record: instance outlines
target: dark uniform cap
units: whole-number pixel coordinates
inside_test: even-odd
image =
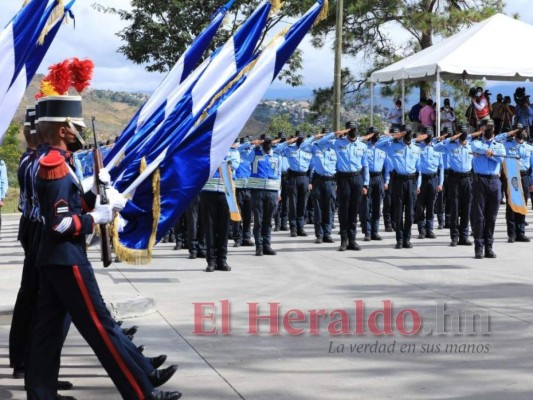
[[[264,140],[266,136],[266,134],[262,133],[264,134],[261,134],[259,138],[260,140]]]
[[[262,139],[263,141],[269,143],[267,142],[272,142],[273,138],[270,134],[264,134]]]
[[[38,102],[39,106],[39,121],[48,122],[66,122],[70,120],[73,123],[79,126],[85,127],[85,125],[82,114],[82,98],[79,96],[50,96],[41,98]]]
[[[432,128],[426,128],[425,133],[428,135],[434,135],[434,132]]]
[[[31,106],[26,109],[26,113],[24,126],[30,128],[30,134],[36,134],[35,122],[36,118],[36,112],[35,107]]]
[[[491,119],[484,119],[486,120],[481,120],[480,122],[480,126],[494,126],[494,121]]]
[[[375,128],[371,126],[371,128],[370,126],[367,130],[367,134],[374,133],[375,133]]]
[[[299,131],[296,131],[295,136],[297,138],[303,138],[305,137],[303,132]]]
[[[358,127],[356,123],[357,122],[351,121],[349,121],[345,123],[345,129],[357,129]]]
[[[407,125],[402,129],[406,132],[412,132],[412,127],[411,125]]]
[[[461,125],[460,130],[461,133],[468,133],[468,126],[466,125]]]
[[[324,134],[328,133],[328,129],[325,127],[324,126],[321,130],[321,133]]]
[[[397,133],[400,133],[400,129],[398,128],[393,128],[391,133],[395,133],[393,134]]]
[[[523,124],[519,123],[517,123],[516,126],[517,127],[514,129],[519,130],[525,129],[524,128]]]

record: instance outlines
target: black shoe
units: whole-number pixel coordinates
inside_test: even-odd
[[[182,245],[181,243],[178,243],[174,246],[173,250],[180,250],[182,249]]]
[[[297,232],[297,236],[304,237],[308,236],[308,234],[303,230],[301,230]]]
[[[340,247],[339,246],[338,251],[346,251],[348,247],[348,245],[347,241],[342,241]]]
[[[181,398],[182,394],[178,391],[167,392],[154,389],[151,394],[147,397],[146,396],[146,400],[177,400]]]
[[[514,243],[516,239],[514,236],[509,236],[508,239],[508,243]]]
[[[475,259],[483,259],[483,253],[481,248],[475,250]]]
[[[65,396],[58,394],[56,394],[56,400],[76,400],[76,398],[71,396]]]
[[[370,234],[366,234],[364,237],[364,241],[366,242],[371,241],[371,236]]]
[[[287,231],[289,230],[287,226],[285,225],[281,225],[280,230],[281,231]]]
[[[464,246],[470,246],[474,243],[468,239],[460,239],[458,243],[459,245]]]
[[[143,345],[138,346],[137,348],[141,354],[144,352],[145,348],[145,346]]]
[[[16,379],[24,379],[25,375],[25,371],[24,368],[15,368],[13,372],[13,378]]]
[[[241,242],[239,241],[235,241],[234,245],[232,246],[236,248],[241,247]]]
[[[441,223],[439,223],[437,228],[438,230],[442,230],[444,227],[445,226]]]
[[[216,269],[220,271],[231,271],[231,267],[226,263],[228,262],[224,262],[217,265]]]
[[[263,254],[268,255],[270,255],[274,256],[278,253],[269,246],[267,247],[263,247]]]
[[[431,239],[435,239],[436,237],[434,233],[435,232],[430,231],[426,233],[425,237]]]
[[[410,241],[404,241],[402,247],[405,248],[412,248],[413,246]]]
[[[392,226],[388,225],[385,227],[385,231],[388,232],[393,232],[393,230]]]
[[[452,239],[451,243],[450,244],[451,247],[456,247],[458,244],[458,240],[456,239]]]
[[[297,237],[297,233],[295,231],[291,231],[290,236],[291,237]]]
[[[371,240],[379,241],[383,240],[381,236],[378,234],[372,234],[371,236]]]
[[[213,272],[215,269],[215,264],[213,263],[209,263],[206,268],[205,271],[208,272]]]
[[[323,242],[326,243],[334,243],[334,239],[330,236],[324,236],[323,238]]]
[[[276,232],[278,232],[280,230],[280,226],[279,225],[275,225],[274,230]]]
[[[497,258],[496,254],[493,252],[492,248],[486,248],[485,251],[484,257],[487,258]]]
[[[516,237],[516,242],[530,242],[530,238],[527,237],[523,235],[521,235]]]
[[[160,355],[155,357],[148,358],[148,360],[154,369],[156,369],[162,366],[167,359],[167,355],[163,354]]]
[[[402,244],[401,242],[397,242],[395,246],[395,249],[402,249]]]
[[[263,256],[263,249],[261,247],[257,247],[256,250],[256,251],[255,255],[258,256]]]
[[[420,233],[417,237],[419,239],[423,239],[427,236],[423,233]]]
[[[197,257],[197,253],[190,253],[188,258],[191,259],[196,259]]]
[[[354,241],[353,241],[349,243],[347,249],[349,250],[360,251],[361,249],[359,245]]]
[[[198,258],[206,258],[206,254],[205,250],[198,250],[197,254]]]
[[[251,247],[255,246],[254,242],[250,239],[244,239],[242,242],[242,246],[247,247]]]
[[[317,244],[322,244],[323,240],[322,237],[318,237],[316,238],[314,243]]]
[[[122,332],[126,335],[134,335],[136,334],[138,330],[138,326],[133,326],[129,328],[122,328]]]
[[[164,369],[157,369],[151,372],[148,376],[149,380],[154,387],[159,387],[165,383],[174,375],[178,368],[178,366],[174,364]]]
[[[57,385],[57,389],[60,390],[70,390],[73,388],[73,384],[72,383],[68,381],[64,381],[58,380]]]
[[[131,341],[135,340],[134,339],[134,335],[126,335],[127,338]]]

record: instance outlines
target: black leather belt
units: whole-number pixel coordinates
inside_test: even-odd
[[[450,169],[449,175],[453,177],[457,177],[461,178],[470,177],[472,176],[472,172],[471,171],[465,172],[458,172],[451,170]]]
[[[375,177],[382,176],[382,172],[370,172],[370,177]]]
[[[499,175],[483,174],[476,174],[478,177],[490,179],[498,179],[500,178]]]
[[[298,172],[291,170],[289,170],[288,173],[289,176],[307,176],[307,171],[305,172]]]
[[[530,170],[521,170],[520,173],[521,176],[526,176],[530,175]]]
[[[430,174],[422,174],[422,177],[427,179],[431,179],[437,177],[438,175],[438,173],[434,173]]]
[[[417,180],[418,178],[418,174],[414,173],[416,174],[407,174],[409,175],[398,174],[396,175],[396,179],[403,180]]]
[[[317,174],[314,174],[313,177],[313,179],[317,179],[323,181],[333,181],[335,180],[335,176],[325,176]]]
[[[361,171],[353,172],[337,172],[337,174],[339,177],[348,178],[358,176],[363,174],[363,170],[359,170]]]

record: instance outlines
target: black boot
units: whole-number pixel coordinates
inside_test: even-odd
[[[151,394],[147,397],[146,396],[146,400],[177,400],[181,398],[182,394],[178,391],[167,392],[154,389]]]

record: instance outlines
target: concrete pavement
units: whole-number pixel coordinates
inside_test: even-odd
[[[187,250],[172,251],[173,244],[158,244],[151,264],[143,267],[117,263],[104,270],[98,261],[97,248],[89,251],[104,297],[112,303],[139,297],[155,299],[154,312],[125,322],[141,326],[134,342],[146,345],[146,355],[168,353],[170,362],[178,362],[181,370],[162,388],[183,390],[185,399],[215,400],[230,399],[263,400],[269,399],[460,400],[517,400],[533,398],[533,309],[532,243],[506,244],[504,211],[502,207],[498,221],[495,248],[498,258],[493,260],[475,260],[473,247],[449,247],[448,230],[436,231],[437,239],[412,240],[414,249],[395,251],[393,233],[383,233],[383,242],[359,242],[363,251],[336,252],[338,243],[315,245],[311,225],[306,227],[309,238],[290,238],[287,232],[275,232],[273,246],[279,252],[277,257],[254,257],[254,248],[231,248],[228,259],[233,271],[204,273],[205,259],[187,260]],[[63,352],[61,378],[71,380],[76,387],[70,394],[81,400],[120,399],[111,382],[84,341],[73,327]],[[15,240],[18,217],[4,217],[0,247],[0,311],[14,302],[20,278],[22,250]],[[11,379],[8,358],[9,317],[3,316],[1,326],[0,399],[25,399],[21,382]],[[250,335],[250,308],[256,304],[260,315],[268,315],[270,303],[279,303],[280,318],[291,309],[300,309],[307,321],[287,323],[280,319],[279,335],[270,334],[268,321],[259,322],[259,335]],[[205,307],[203,313],[215,312],[217,336],[195,335],[195,303],[216,303],[216,310]],[[383,310],[387,300],[392,303],[392,335],[372,334],[372,311]],[[364,302],[364,334],[355,335],[355,301]],[[319,318],[313,335],[310,310],[334,312],[332,317]],[[420,332],[412,336],[402,334],[414,329],[411,316],[420,317]],[[343,310],[351,321],[344,328],[349,334],[335,335],[327,329],[342,331]],[[472,314],[477,314],[476,331],[468,334]],[[222,304],[229,304],[230,311],[226,320],[222,319]],[[286,333],[289,328],[302,328],[303,334],[295,336]],[[228,322],[229,335],[220,334],[223,322]],[[383,329],[383,318],[380,314],[375,329]],[[212,329],[214,323],[205,319],[204,330]]]

